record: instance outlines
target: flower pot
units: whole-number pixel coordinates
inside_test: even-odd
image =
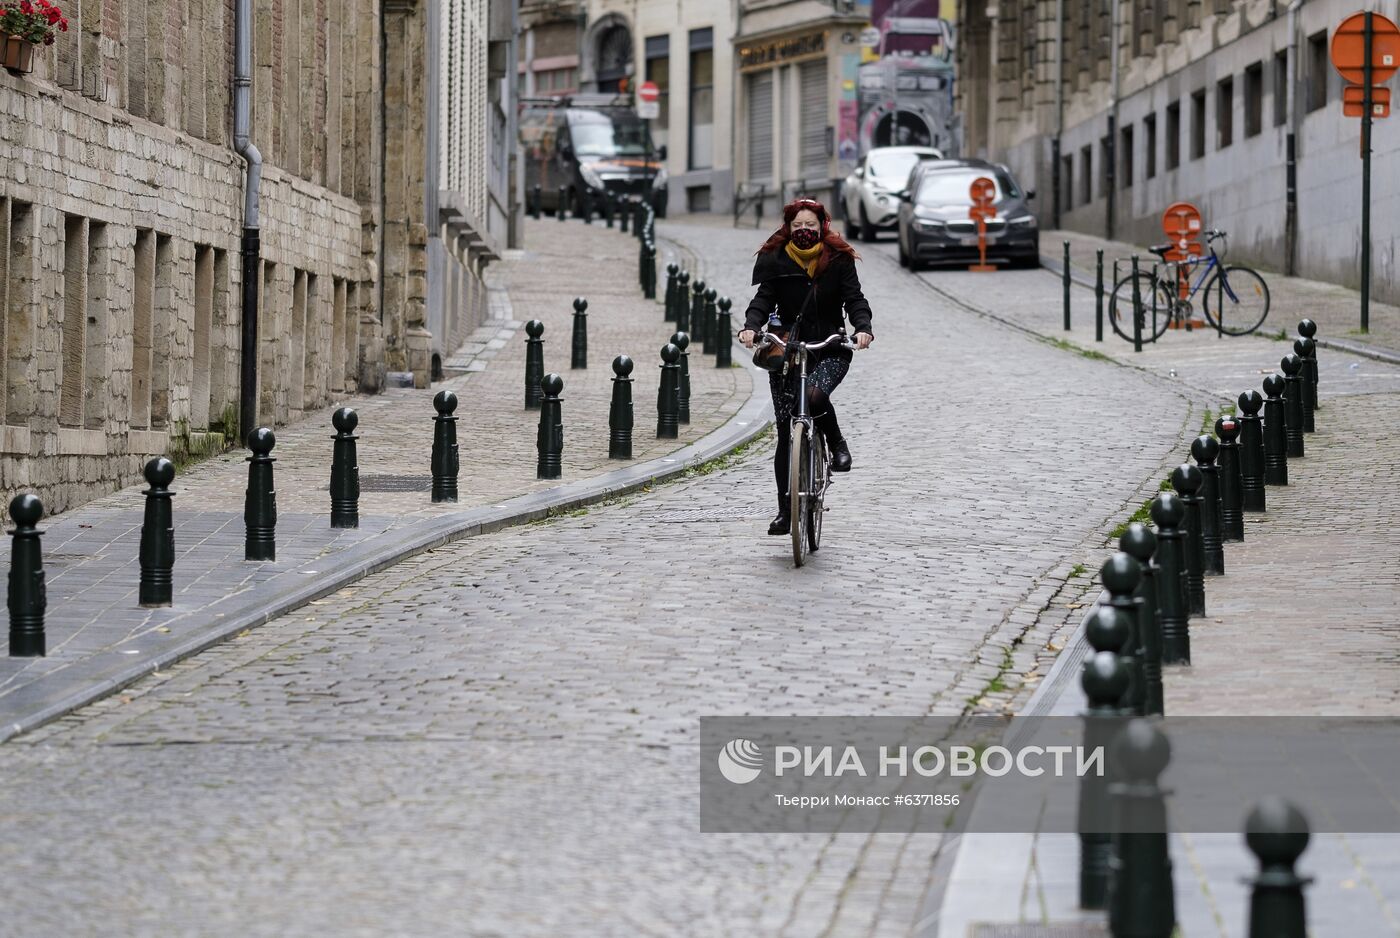
[[[34,44],[27,40],[14,36],[5,36],[0,39],[3,43],[0,50],[3,54],[3,59],[0,63],[4,68],[17,73],[27,73],[33,70],[33,54]]]

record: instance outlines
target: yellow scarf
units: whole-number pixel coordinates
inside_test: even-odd
[[[785,247],[786,252],[797,264],[805,269],[809,277],[813,279],[815,270],[821,251],[822,245],[820,241],[810,249],[799,249],[792,241],[788,241]]]

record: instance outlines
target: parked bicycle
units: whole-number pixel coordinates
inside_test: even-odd
[[[788,488],[790,503],[790,530],[795,566],[802,567],[809,552],[819,551],[825,494],[831,483],[831,474],[825,442],[807,411],[808,354],[836,343],[847,348],[857,348],[844,332],[838,332],[819,342],[789,342],[775,334],[765,331],[757,338],[760,345],[776,344],[785,349],[784,377],[790,373],[788,369],[797,367],[795,398],[790,426],[777,431],[790,433]]]
[[[1165,261],[1165,255],[1175,246],[1171,244],[1152,246],[1148,251],[1162,258],[1164,265],[1158,273],[1139,269],[1135,280],[1131,272],[1114,284],[1109,304],[1109,320],[1115,332],[1131,343],[1134,339],[1133,307],[1135,282],[1138,308],[1137,313],[1142,341],[1153,341],[1160,337],[1173,322],[1188,328],[1193,312],[1193,299],[1200,293],[1202,311],[1210,327],[1224,334],[1245,335],[1255,331],[1262,325],[1269,311],[1270,297],[1267,285],[1260,274],[1244,265],[1226,265],[1222,257],[1229,251],[1226,232],[1214,228],[1205,235],[1209,256],[1185,261]],[[1194,286],[1189,286],[1193,268],[1202,268]],[[1219,239],[1223,248],[1218,255],[1213,245]]]

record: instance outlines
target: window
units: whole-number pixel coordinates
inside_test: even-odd
[[[137,229],[132,262],[135,270],[135,285],[133,311],[133,360],[131,377],[130,426],[136,429],[147,429],[150,425],[153,365],[153,338],[155,259],[155,236],[153,230]]]
[[[83,422],[83,361],[86,343],[85,339],[86,305],[85,299],[87,250],[86,245],[86,219],[79,216],[64,216],[63,275],[63,299],[62,303],[60,404],[59,421],[62,426],[81,426]]]
[[[1327,84],[1330,72],[1327,43],[1327,32],[1323,30],[1309,37],[1307,41],[1308,66],[1307,85],[1307,111],[1311,112],[1326,106],[1328,98]]]
[[[306,367],[307,297],[307,273],[301,270],[293,270],[293,287],[288,377],[288,406],[295,411],[303,409],[305,402]]]
[[[1121,155],[1120,162],[1122,179],[1121,180],[1121,187],[1125,189],[1132,187],[1134,172],[1134,131],[1132,125],[1127,125],[1120,130],[1120,139]]]
[[[1218,150],[1222,150],[1229,147],[1233,141],[1233,77],[1228,77],[1217,83],[1216,106]]]
[[[1288,97],[1288,50],[1286,49],[1275,55],[1273,63],[1273,120],[1274,126],[1280,126],[1286,123],[1287,119]]]
[[[659,112],[657,117],[650,122],[655,142],[658,147],[666,143],[669,120],[669,36],[664,35],[645,38],[645,79],[657,85],[659,93]]]
[[[195,251],[195,293],[193,338],[194,342],[190,426],[197,429],[208,429],[210,403],[210,350],[214,301],[214,252],[211,246],[197,245]]]
[[[110,245],[105,224],[93,220],[88,226],[87,283],[85,293],[84,355],[83,426],[90,430],[102,430],[106,426],[109,396],[108,389],[109,374],[107,332],[111,318],[110,297],[113,282]]]
[[[1090,203],[1093,199],[1092,184],[1092,146],[1086,146],[1081,149],[1080,156],[1081,191],[1080,200],[1081,205]]]
[[[30,377],[34,332],[31,318],[38,306],[32,302],[37,284],[34,277],[34,214],[29,203],[0,200],[0,341],[0,353],[0,418],[9,425],[26,427],[33,409],[33,383]]]
[[[689,87],[689,169],[709,169],[713,164],[713,30],[709,28],[690,30],[689,39],[690,58]]]
[[[827,145],[827,75],[826,58],[801,63],[799,69],[800,118],[800,161],[799,172],[804,179],[814,176],[820,178],[826,175],[828,150]]]
[[[172,237],[157,233],[155,241],[155,265],[153,315],[153,348],[162,353],[153,355],[151,421],[151,429],[163,429],[169,425],[173,382],[171,356],[163,352],[177,347],[175,331],[177,325],[176,302],[176,268],[177,260]]]
[[[330,391],[335,392],[342,392],[345,386],[347,354],[346,333],[346,282],[340,278],[332,278],[332,305],[330,375]],[[457,274],[454,267],[454,279]],[[455,289],[452,294],[458,295]]]
[[[1199,159],[1205,155],[1205,116],[1206,108],[1205,91],[1201,90],[1193,93],[1191,97],[1191,159]]]
[[[1111,183],[1111,171],[1112,167],[1111,156],[1112,139],[1106,135],[1100,138],[1099,145],[1100,158],[1098,163],[1099,171],[1098,189],[1101,196],[1107,196],[1109,192]]]
[[[1068,211],[1073,207],[1073,155],[1062,156],[1061,163],[1061,175],[1062,179],[1061,183],[1063,210]]]
[[[1180,159],[1181,127],[1180,116],[1180,102],[1173,102],[1166,107],[1165,129],[1165,166],[1168,171],[1174,170],[1179,167]]]
[[[1155,177],[1157,169],[1157,120],[1155,114],[1149,114],[1144,119],[1145,169],[1145,179],[1151,179]]]
[[[774,70],[767,70],[746,75],[747,121],[747,176],[751,182],[771,182],[774,177],[773,168],[773,156]]]
[[[1250,66],[1245,70],[1244,95],[1244,132],[1246,138],[1258,135],[1262,129],[1263,105],[1263,64],[1259,62]]]

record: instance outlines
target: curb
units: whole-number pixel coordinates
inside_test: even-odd
[[[1400,353],[1369,344],[1344,340],[1314,337],[1319,346],[1394,365],[1400,365]],[[1060,260],[1041,254],[1041,267],[1058,278],[1063,278],[1063,267]],[[1097,283],[1086,274],[1081,274],[1071,266],[1071,282],[1092,291]],[[1110,290],[1112,285],[1105,283],[1106,292]]]
[[[756,438],[770,426],[765,374],[748,363],[744,354],[734,356],[749,374],[752,384],[748,399],[726,423],[700,439],[666,456],[450,516],[431,520],[407,530],[391,544],[363,543],[334,556],[335,571],[269,602],[244,597],[209,607],[210,622],[204,628],[178,636],[152,631],[49,674],[11,692],[0,706],[22,714],[0,725],[0,743],[37,728],[245,631],[259,626],[403,560],[460,539],[496,531],[623,495],[677,477],[694,467],[732,451]],[[81,687],[69,689],[76,674]]]

